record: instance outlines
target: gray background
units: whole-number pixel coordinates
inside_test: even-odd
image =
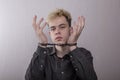
[[[24,80],[24,78],[25,72],[32,57],[34,51],[36,50],[38,41],[36,36],[32,27],[32,19],[35,14],[39,17],[38,18],[42,17],[46,18],[46,17],[50,11],[54,10],[56,8],[63,8],[67,10],[71,13],[73,17],[73,21],[77,20],[77,16],[81,15],[85,16],[86,20],[86,25],[80,37],[78,42],[78,46],[87,48],[87,49],[91,51],[94,58],[94,66],[99,79],[100,80],[120,80],[120,57],[120,31],[120,0],[0,0],[0,80]],[[47,28],[46,27],[45,31],[48,36],[47,30]]]

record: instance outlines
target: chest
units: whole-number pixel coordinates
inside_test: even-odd
[[[70,59],[66,57],[64,58],[59,58],[55,56],[52,56],[50,57],[48,62],[50,62],[48,64],[50,65],[47,65],[51,67],[48,69],[52,69],[51,70],[52,77],[56,79],[57,80],[75,80],[72,78],[75,78],[76,74],[75,76],[75,71],[70,60],[68,60]]]

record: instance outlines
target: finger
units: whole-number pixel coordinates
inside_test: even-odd
[[[79,36],[81,32],[82,26],[82,18],[83,17],[79,16],[77,22],[78,20],[78,25],[77,23],[78,27],[77,32],[77,36]]]
[[[40,25],[44,19],[45,18],[42,18],[38,21],[37,26],[40,27]]]
[[[42,29],[44,29],[46,27],[47,23],[46,21],[41,28]]]
[[[82,17],[80,15],[78,18],[78,26],[82,26]]]
[[[85,23],[85,17],[83,16],[81,16],[82,21],[81,25],[84,29]]]
[[[75,30],[77,34],[78,33],[80,28],[79,24],[80,26],[80,17],[78,17],[78,18],[74,25],[75,26]]]
[[[36,17],[36,14],[33,18],[33,25],[36,24],[37,15]]]
[[[36,25],[36,21],[37,17],[36,14],[33,18],[32,25],[35,30],[36,30],[37,26]]]
[[[73,24],[73,32],[76,32],[78,27],[75,21]]]
[[[84,26],[84,20],[85,20],[83,16],[80,16],[78,19],[78,32],[82,31],[82,30]]]

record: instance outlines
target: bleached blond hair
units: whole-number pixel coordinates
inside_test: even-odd
[[[71,25],[71,23],[72,19],[71,14],[67,11],[63,9],[57,9],[48,14],[47,21],[49,24],[49,20],[50,21],[58,17],[60,17],[64,16],[66,19],[70,27]]]

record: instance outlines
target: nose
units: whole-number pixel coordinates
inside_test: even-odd
[[[56,28],[55,33],[56,35],[60,34],[60,29],[58,28]]]

